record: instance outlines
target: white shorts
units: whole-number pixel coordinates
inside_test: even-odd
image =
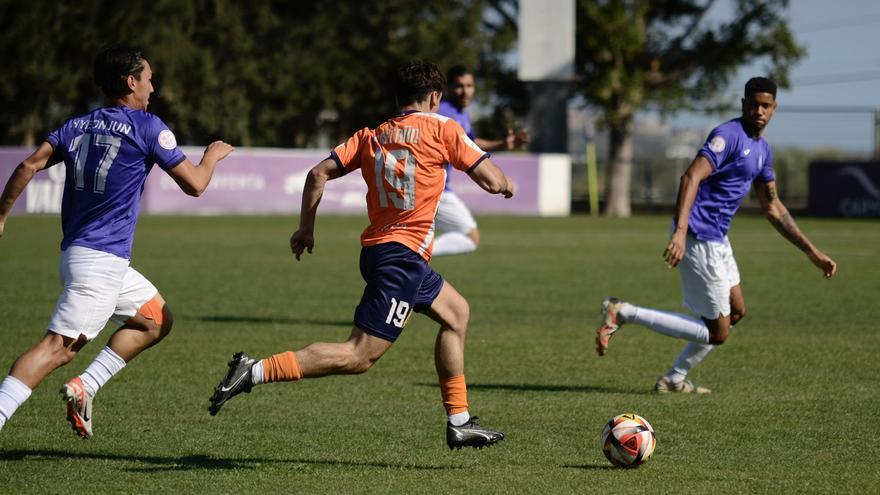
[[[111,254],[79,246],[71,246],[61,255],[60,272],[63,289],[49,323],[48,331],[77,340],[83,334],[89,342],[96,337],[111,318],[119,324],[136,315],[139,309],[159,292],[156,287],[129,265],[129,261]]]
[[[726,236],[723,242],[701,241],[689,234],[687,237],[685,254],[679,266],[684,306],[698,315],[711,320],[718,319],[719,315],[730,316],[730,289],[740,284],[740,276],[730,243]]]
[[[469,210],[462,200],[452,190],[444,190],[441,196],[437,212],[435,218],[435,228],[441,232],[459,232],[468,234],[477,227],[477,223]]]

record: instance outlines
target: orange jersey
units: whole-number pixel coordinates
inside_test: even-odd
[[[333,150],[330,155],[346,173],[359,168],[368,188],[366,199],[370,224],[361,235],[361,245],[368,246],[395,241],[410,248],[426,260],[430,260],[434,237],[434,219],[439,201],[444,189],[447,162],[462,171],[468,172],[489,156],[473,142],[458,123],[451,119],[434,113],[412,112],[392,118],[373,130],[364,128]]]

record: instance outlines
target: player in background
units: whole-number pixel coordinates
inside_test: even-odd
[[[140,52],[124,45],[111,45],[97,53],[93,76],[111,105],[72,118],[48,135],[45,141],[14,170],[0,198],[0,237],[13,204],[36,173],[63,161],[66,173],[61,215],[63,235],[60,268],[63,288],[43,339],[15,360],[8,375],[0,385],[0,428],[4,425],[42,380],[56,369],[70,362],[87,343],[95,338],[111,318],[120,325],[101,352],[82,374],[68,381],[60,390],[67,406],[67,418],[77,435],[87,439],[92,436],[92,400],[101,387],[142,351],[162,340],[172,329],[172,313],[154,285],[130,266],[131,248],[144,182],[154,163],[168,173],[185,193],[198,197],[208,185],[216,165],[234,149],[220,140],[208,146],[199,166],[194,166],[179,149],[174,135],[160,119],[146,111],[153,88],[151,66]]]
[[[448,166],[445,186],[436,216],[436,228],[440,233],[436,238],[433,252],[434,256],[461,254],[475,251],[479,243],[479,232],[475,219],[465,204],[450,187],[451,170]],[[446,100],[441,101],[438,113],[453,119],[460,124],[468,136],[482,149],[486,151],[512,150],[521,147],[528,142],[528,134],[523,131],[515,132],[509,129],[506,138],[501,140],[485,140],[474,136],[470,115],[466,109],[470,104],[475,92],[473,74],[464,67],[458,65],[450,68],[447,72]]]
[[[800,230],[778,196],[772,164],[771,148],[761,135],[776,110],[776,85],[771,79],[756,77],[746,82],[742,107],[742,116],[715,127],[681,179],[671,237],[663,255],[669,268],[679,266],[684,305],[699,317],[644,308],[611,297],[602,302],[601,322],[596,331],[597,352],[601,356],[606,353],[610,338],[625,323],[639,324],[665,335],[690,341],[667,373],[659,378],[655,386],[657,392],[709,393],[708,389],[694,385],[687,377],[688,373],[708,356],[714,347],[725,342],[733,326],[745,316],[745,306],[738,269],[727,235],[732,218],[753,183],[765,216],[780,234],[806,254],[807,258],[829,278],[836,273],[836,262],[816,248]]]
[[[434,113],[441,102],[444,80],[436,65],[416,60],[398,69],[393,89],[400,113],[373,129],[362,129],[336,148],[310,171],[304,187],[299,229],[290,237],[290,246],[298,261],[304,251],[313,252],[315,215],[326,182],[359,169],[368,188],[367,205],[370,223],[361,236],[360,270],[366,284],[359,306],[355,309],[353,327],[347,341],[339,343],[316,343],[256,361],[242,351],[234,355],[228,370],[211,397],[209,410],[214,416],[229,399],[259,384],[365,372],[388,350],[401,333],[413,311],[424,313],[440,324],[435,347],[435,364],[447,417],[446,441],[450,448],[489,446],[504,439],[503,433],[481,427],[469,411],[464,370],[464,347],[470,309],[467,301],[428,265],[432,252],[435,211],[443,189],[447,162],[466,174],[487,192],[509,198],[514,194],[512,182],[467,135],[455,121]]]

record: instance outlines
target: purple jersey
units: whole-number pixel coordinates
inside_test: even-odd
[[[144,111],[134,110],[124,106],[117,106],[97,109],[87,114],[71,118],[45,138],[55,151],[53,158],[63,160],[66,171],[66,177],[61,212],[63,235],[61,250],[73,245],[82,246],[130,259],[132,242],[145,179],[155,162],[166,171],[181,163],[186,158],[178,147],[174,135],[158,117]]]
[[[707,158],[714,169],[707,180],[700,184],[695,201],[689,215],[689,230],[698,240],[713,241],[722,241],[727,233],[733,216],[751,187],[752,181],[767,182],[775,180],[772,164],[772,153],[769,144],[762,138],[751,138],[742,127],[741,119],[737,118],[729,121],[712,130],[699,154]]]
[[[453,104],[442,99],[437,113],[454,120],[462,127],[469,138],[473,140],[475,137],[472,128],[471,118],[468,112],[464,108],[460,109]],[[445,190],[450,190],[450,165],[447,163],[447,174],[445,186]]]

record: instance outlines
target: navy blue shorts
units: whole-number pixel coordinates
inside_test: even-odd
[[[368,334],[392,342],[398,338],[413,311],[421,312],[429,308],[440,292],[443,285],[443,278],[434,271],[423,258],[402,244],[392,242],[362,248],[360,259],[360,271],[367,284],[360,302],[355,311],[354,324]]]

